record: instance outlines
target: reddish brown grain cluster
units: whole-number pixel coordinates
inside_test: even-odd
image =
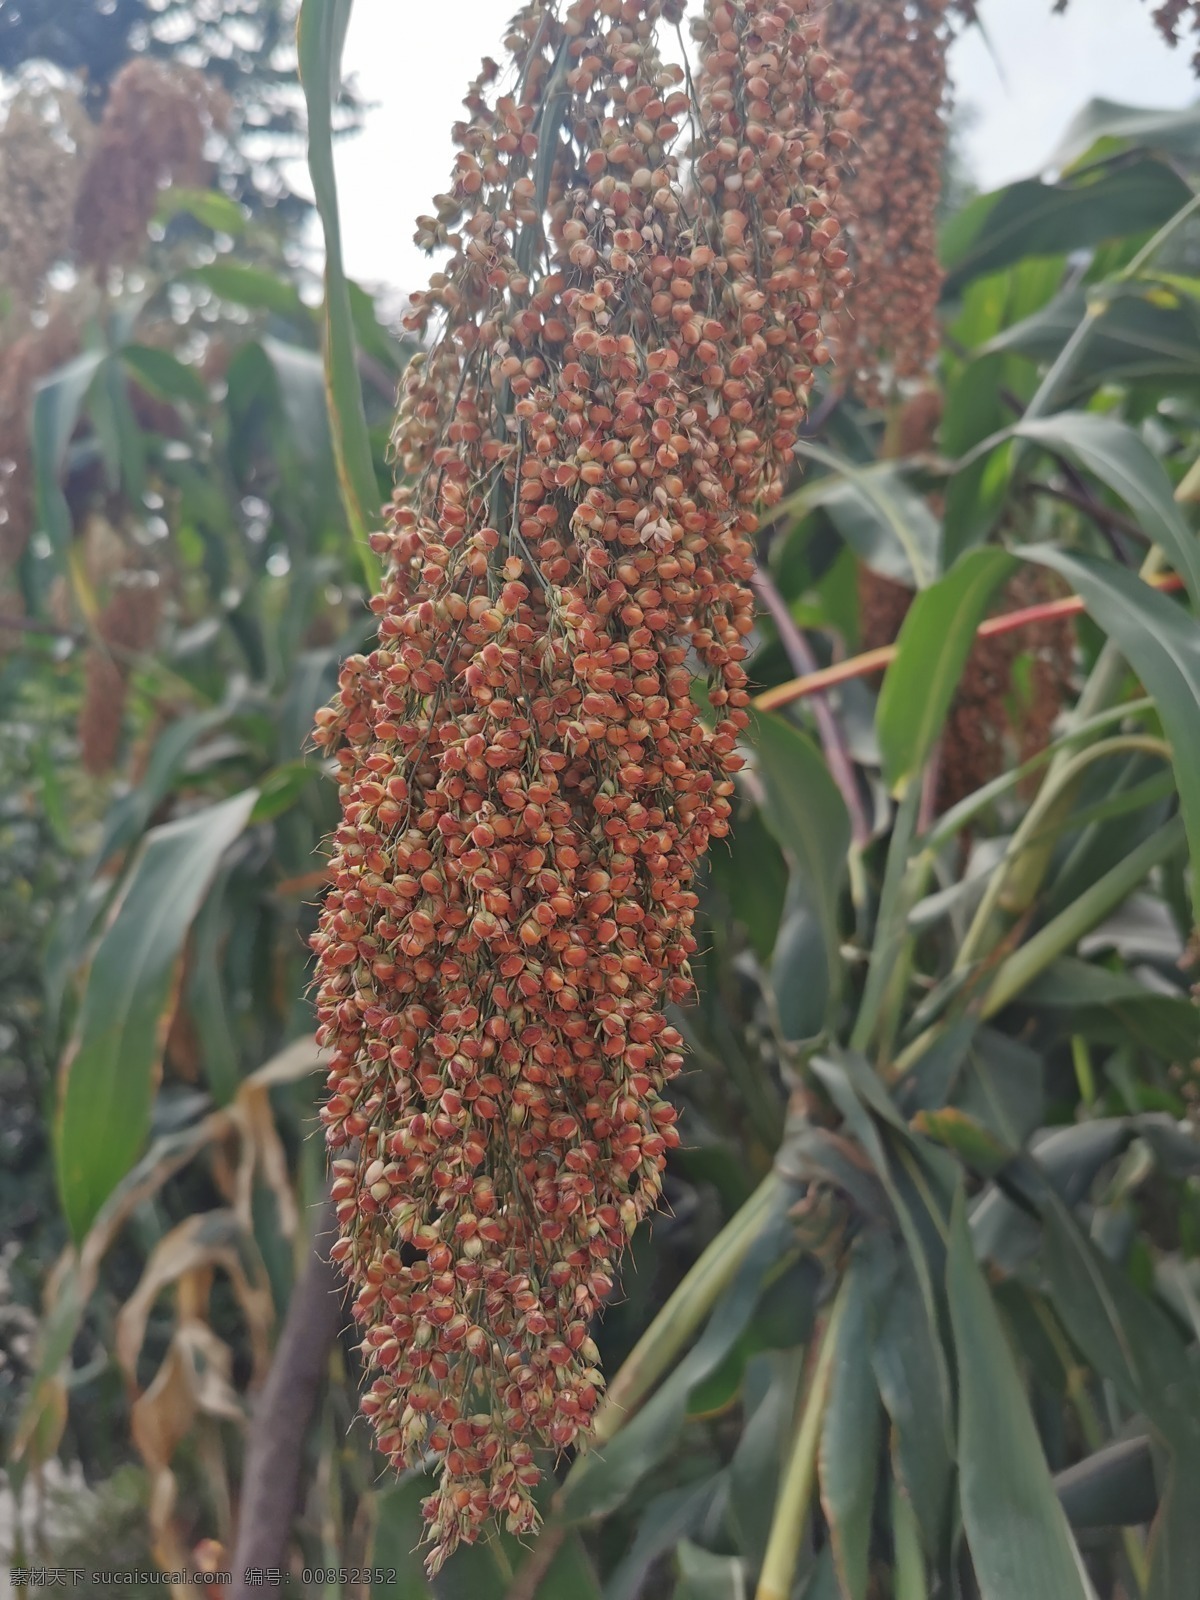
[[[1173,46],[1178,46],[1185,22],[1195,38],[1196,47],[1193,57],[1193,66],[1200,73],[1200,0],[1162,0],[1153,11],[1154,21],[1166,41]]]
[[[689,997],[695,866],[712,836],[727,832],[737,736],[746,722],[745,656],[755,501],[775,497],[846,280],[831,159],[849,140],[844,80],[821,51],[807,0],[712,0],[700,25],[699,105],[654,46],[655,23],[676,18],[674,0],[575,0],[564,13],[535,2],[514,21],[503,93],[491,98],[492,62],[468,95],[451,189],[419,225],[418,239],[453,255],[414,306],[411,329],[436,339],[405,380],[395,449],[408,481],[376,546],[387,559],[376,651],[348,661],[318,737],[339,756],[343,812],[318,936],[320,1038],[334,1053],[325,1112],[341,1235],[334,1252],[350,1278],[372,1382],[362,1404],[396,1465],[434,1455],[442,1473],[427,1505],[432,1568],[496,1514],[519,1534],[536,1526],[537,1445],[565,1449],[587,1430],[603,1386],[589,1329],[628,1237],[657,1200],[676,1115],[662,1093],[683,1062],[663,1005]],[[694,141],[696,166],[686,200],[674,151]],[[711,726],[692,699],[694,672],[707,679]]]
[[[950,36],[947,0],[918,0],[910,6],[890,0],[833,0],[826,12],[826,41],[833,56],[848,75],[864,122],[845,187],[855,286],[837,336],[837,359],[842,379],[870,404],[882,404],[893,382],[925,375],[938,350],[937,308],[942,279],[937,253],[936,220],[946,143],[944,112],[947,82],[946,52]]]
[[[223,90],[199,72],[145,57],[135,57],[114,78],[81,184],[75,219],[77,247],[81,256],[100,271],[135,258],[141,249],[163,185],[202,186],[210,179],[205,147],[212,132],[223,124],[228,109]]]

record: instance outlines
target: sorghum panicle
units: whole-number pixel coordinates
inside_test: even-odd
[[[210,171],[204,148],[211,134],[224,125],[230,108],[222,88],[197,70],[143,56],[135,56],[114,76],[81,182],[75,216],[76,246],[80,255],[102,275],[109,267],[135,259],[144,244],[145,233],[166,183],[194,187],[208,184]]]
[[[947,86],[946,50],[951,36],[947,0],[919,0],[913,5],[896,4],[894,0],[832,0],[825,14],[825,40],[833,57],[849,76],[863,122],[846,181],[848,228],[855,284],[837,334],[837,361],[846,382],[869,404],[882,404],[891,382],[925,375],[937,352],[939,335],[936,313],[943,278],[937,255],[937,210],[940,201],[947,132],[944,115]]]
[[[775,498],[845,284],[834,159],[850,140],[845,80],[821,50],[809,0],[711,0],[699,25],[698,103],[654,46],[655,23],[678,20],[675,0],[576,0],[564,10],[532,3],[513,21],[503,93],[490,62],[467,97],[452,182],[416,236],[452,256],[414,303],[409,328],[433,341],[405,376],[394,449],[406,478],[374,547],[387,558],[376,650],[347,660],[317,738],[338,756],[343,811],[318,935],[320,1040],[334,1052],[324,1113],[341,1235],[333,1251],[351,1281],[371,1382],[362,1404],[397,1467],[435,1455],[440,1485],[426,1503],[431,1570],[496,1514],[517,1534],[536,1526],[537,1445],[566,1449],[587,1431],[603,1386],[589,1329],[629,1235],[659,1199],[665,1154],[679,1140],[664,1089],[683,1061],[663,1006],[690,996],[696,866],[711,837],[727,832],[737,737],[747,721],[744,661],[756,501]],[[692,129],[695,161],[686,195],[675,153]],[[692,700],[694,672],[707,677],[711,727]]]

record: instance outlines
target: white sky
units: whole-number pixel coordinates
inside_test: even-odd
[[[461,99],[484,54],[494,53],[517,0],[441,0],[441,4],[414,4],[412,0],[356,0],[347,39],[344,64],[367,101],[375,103],[360,134],[339,143],[337,164],[346,266],[352,278],[406,292],[424,285],[431,267],[411,241],[415,218],[447,184],[452,158],[449,127],[462,113]],[[1066,16],[1051,15],[1052,0],[983,0],[980,7],[988,42],[973,28],[955,45],[952,60],[958,103],[976,115],[963,142],[976,181],[986,189],[1035,171],[1044,164],[1076,110],[1096,95],[1142,106],[1182,106],[1196,95],[1187,42],[1173,52],[1161,41],[1150,20],[1151,0],[1073,0]],[[296,173],[297,188],[306,183],[307,173]]]

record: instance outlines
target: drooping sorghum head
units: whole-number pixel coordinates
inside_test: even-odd
[[[114,77],[80,185],[75,215],[76,246],[81,257],[102,274],[111,266],[133,260],[144,243],[145,232],[166,182],[188,187],[207,183],[209,174],[205,146],[212,132],[224,123],[229,108],[221,87],[198,71],[145,56],[135,56]]]
[[[589,1328],[628,1236],[657,1201],[676,1116],[663,1091],[683,1059],[663,1007],[689,996],[695,868],[711,837],[727,832],[737,736],[746,722],[745,654],[755,503],[775,498],[845,284],[835,159],[851,137],[845,80],[822,50],[809,0],[711,0],[700,22],[696,97],[655,46],[655,25],[678,15],[673,0],[535,0],[511,24],[506,70],[489,62],[468,96],[450,188],[419,223],[418,240],[451,253],[408,319],[429,346],[406,373],[393,443],[405,479],[375,546],[386,558],[377,649],[348,661],[317,736],[339,759],[343,811],[318,935],[320,1036],[333,1052],[325,1119],[341,1235],[334,1252],[350,1279],[372,1382],[362,1404],[396,1465],[436,1455],[440,1486],[426,1503],[432,1568],[496,1514],[516,1533],[535,1526],[536,1447],[568,1448],[587,1429],[603,1385]],[[692,699],[695,675],[707,680],[711,725]]]
[[[881,404],[892,381],[925,375],[938,349],[937,305],[943,279],[937,255],[936,223],[946,146],[946,52],[951,35],[948,0],[918,0],[910,6],[889,0],[832,0],[825,13],[825,41],[830,53],[849,76],[863,124],[850,160],[846,186],[849,243],[855,283],[836,337],[839,375],[869,403]]]

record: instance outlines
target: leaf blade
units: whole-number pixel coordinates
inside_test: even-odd
[[[974,1256],[961,1193],[955,1204],[948,1261],[947,1290],[959,1378],[958,1452],[963,1520],[983,1600],[1094,1600],[1063,1510],[1058,1500],[1017,1369],[986,1283]]]
[[[885,777],[894,794],[901,795],[923,767],[940,732],[971,649],[978,624],[996,587],[1015,567],[1014,559],[1001,549],[974,549],[960,558],[946,576],[916,596],[902,626],[897,643],[897,655],[887,673],[877,706],[876,724]]]
[[[315,200],[325,236],[325,371],[329,418],[343,500],[368,587],[378,588],[380,562],[367,541],[380,513],[380,501],[358,372],[350,290],[342,262],[340,226],[333,154],[332,110],[340,79],[341,56],[353,0],[303,0],[298,25],[299,70],[308,112],[308,159]]]
[[[81,1240],[109,1193],[134,1164],[148,1133],[155,1077],[160,1064],[164,1031],[179,958],[189,928],[226,848],[243,831],[258,795],[250,789],[204,811],[152,830],[146,837],[91,964],[76,1030],[63,1064],[55,1146],[60,1199],[74,1238]]]

